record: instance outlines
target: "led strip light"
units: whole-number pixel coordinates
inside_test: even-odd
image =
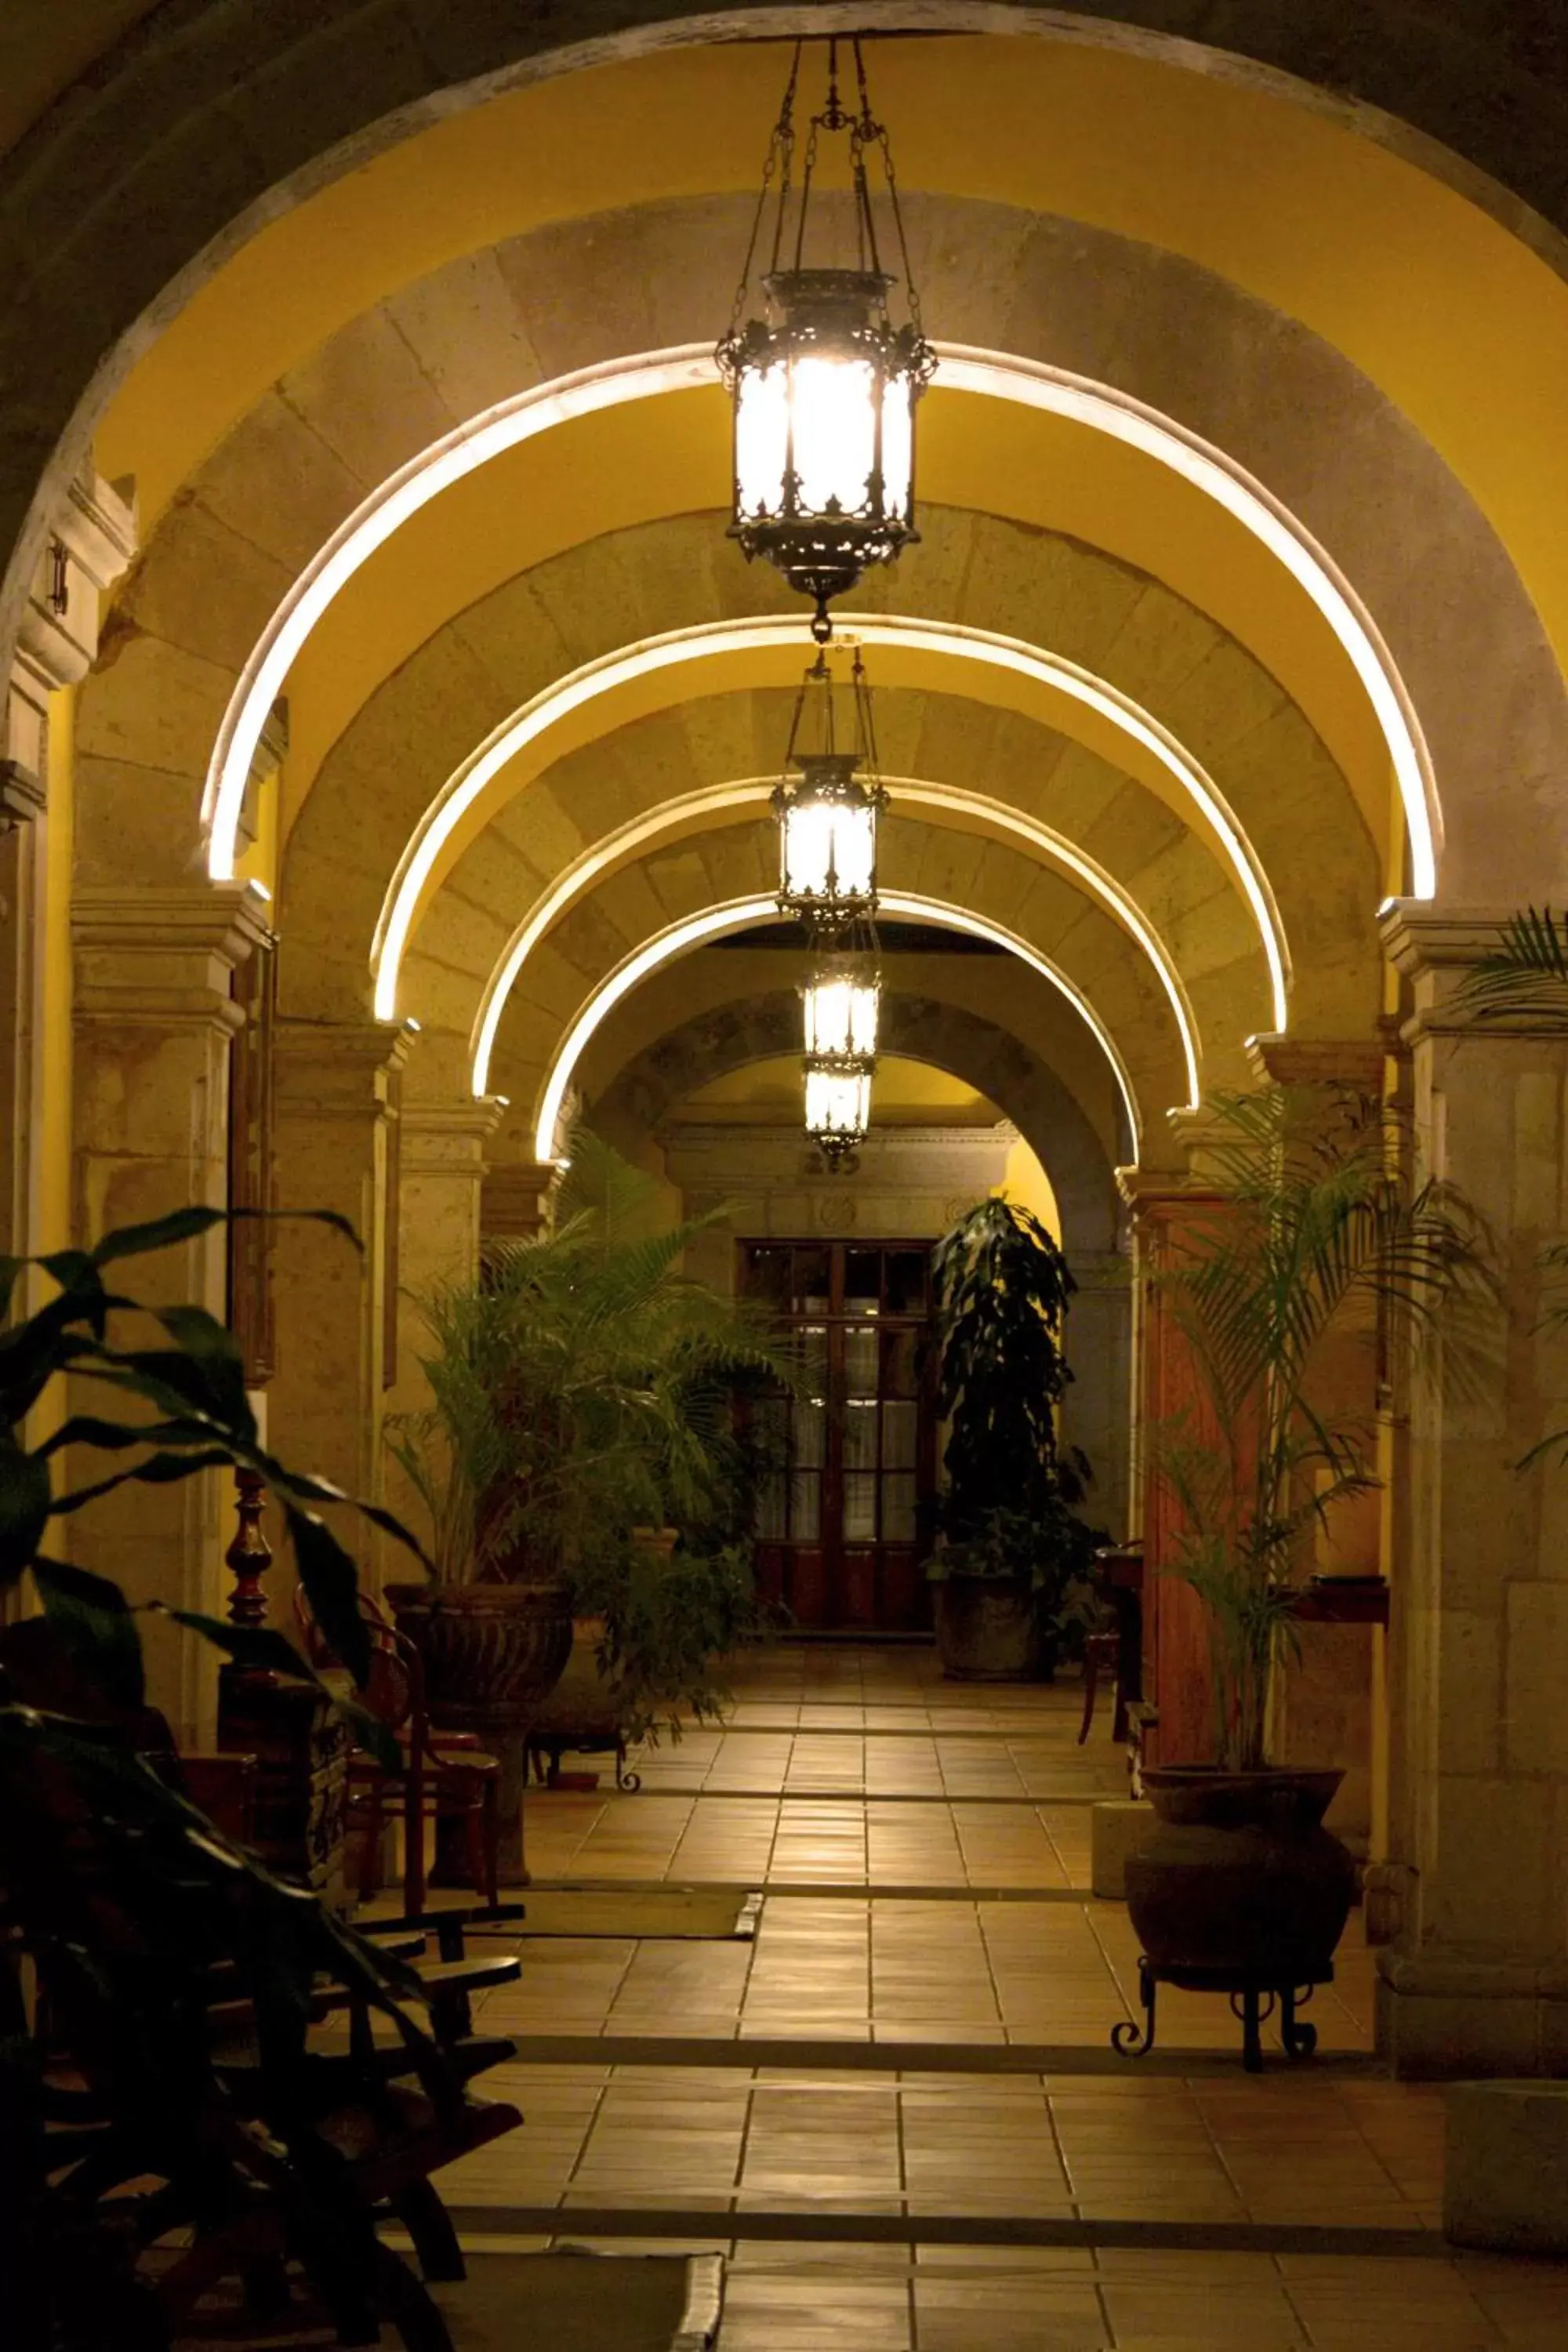
[[[667,835],[725,812],[768,804],[776,778],[743,780],[672,799],[600,840],[562,872],[518,927],[492,971],[481,1001],[470,1044],[472,1092],[481,1098],[489,1092],[490,1067],[504,1007],[533,949],[568,908],[605,875]],[[1171,1008],[1183,1045],[1190,1108],[1201,1098],[1200,1066],[1195,1021],[1173,959],[1127,891],[1072,844],[1000,802],[920,780],[883,777],[898,805],[942,808],[969,814],[1024,841],[1042,862],[1059,866],[1078,878],[1149,958]]]
[[[535,1123],[534,1157],[540,1162],[555,1161],[560,1156],[559,1127],[574,1073],[586,1045],[607,1014],[659,966],[709,941],[777,916],[775,899],[761,896],[726,902],[668,928],[623,961],[597,987],[579,1011],[561,1045],[540,1096]],[[1039,952],[1000,926],[942,901],[895,892],[879,893],[879,910],[891,917],[930,921],[989,941],[1017,956],[1058,990],[1085,1021],[1107,1057],[1120,1090],[1132,1142],[1131,1164],[1136,1164],[1141,1145],[1141,1129],[1129,1074],[1107,1028],[1084,995]]]
[[[251,765],[265,722],[302,647],[349,580],[413,515],[448,488],[502,453],[560,425],[623,404],[714,383],[718,373],[707,345],[689,345],[601,364],[558,379],[483,411],[394,472],[341,525],[290,588],[248,659],[221,723],[208,769],[202,807],[210,877],[233,878],[239,822]],[[1440,820],[1430,761],[1412,706],[1374,625],[1347,582],[1285,507],[1219,450],[1142,403],[1067,372],[972,347],[938,343],[942,387],[1061,415],[1118,439],[1179,474],[1237,520],[1289,571],[1331,629],[1362,681],[1384,735],[1400,793],[1409,838],[1412,896],[1434,896]]]

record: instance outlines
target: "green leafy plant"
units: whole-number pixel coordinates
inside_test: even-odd
[[[1059,1447],[1056,1415],[1072,1377],[1062,1349],[1062,1319],[1077,1286],[1059,1247],[1030,1211],[990,1198],[977,1204],[937,1244],[932,1259],[938,1364],[938,1408],[950,1428],[942,1457],[948,1484],[942,1508],[942,1545],[926,1568],[934,1581],[953,1575],[1027,1578],[1050,1615],[1070,1574],[1087,1572],[1096,1542],[1104,1540],[1076,1517],[1089,1482],[1089,1465],[1080,1453]]]
[[[1226,1768],[1263,1768],[1269,1689],[1275,1664],[1293,1649],[1295,1598],[1309,1539],[1346,1501],[1375,1487],[1375,1412],[1340,1410],[1333,1398],[1356,1351],[1370,1351],[1368,1393],[1380,1369],[1438,1331],[1456,1359],[1471,1337],[1468,1307],[1491,1297],[1487,1240],[1478,1215],[1451,1186],[1411,1175],[1409,1140],[1394,1113],[1347,1090],[1276,1088],[1216,1097],[1205,1183],[1215,1205],[1197,1205],[1152,1280],[1184,1345],[1197,1391],[1194,1407],[1152,1433],[1151,1467],[1174,1508],[1174,1572],[1207,1604],[1217,1759]]]
[[[125,1262],[197,1238],[225,1221],[222,1213],[193,1208],[36,1261],[0,1260],[0,1301],[8,1314],[28,1265],[46,1276],[53,1295],[0,1331],[0,1588],[13,1593],[29,1581],[83,1711],[26,1705],[11,1662],[0,1665],[0,1879],[13,1931],[55,1988],[74,1988],[113,2022],[114,2127],[135,2171],[163,2176],[174,2198],[221,2195],[212,2131],[226,2105],[209,2058],[206,2011],[217,1969],[253,2003],[257,2030],[256,2110],[259,2124],[319,2203],[319,2240],[328,2271],[363,2284],[377,2259],[373,2231],[338,2185],[315,2133],[306,2029],[313,1984],[325,1973],[384,2011],[421,2065],[435,2058],[413,1977],[342,1924],[307,1890],[283,1883],[221,1833],[110,1727],[141,1710],[145,1696],[139,1616],[111,1578],[65,1558],[56,1538],[81,1508],[134,1485],[164,1486],[234,1465],[259,1474],[279,1501],[310,1602],[357,1681],[369,1670],[354,1562],[321,1512],[347,1501],[333,1486],[287,1467],[261,1444],[233,1337],[195,1306],[143,1306],[119,1285]],[[102,2342],[109,2275],[101,2209],[68,2172],[57,2189],[32,2183],[46,2301],[71,2285],[83,2298],[85,2336],[65,2319],[49,2342]],[[164,1613],[237,1662],[315,1682],[314,1671],[282,1636],[170,1608]],[[37,2104],[39,2080],[10,1948],[0,1951],[0,2033],[8,2092]],[[54,1384],[66,1380],[94,1409],[69,1411],[34,1443]],[[417,1554],[416,1540],[389,1512],[351,1506]],[[366,1743],[384,1738],[374,1719],[330,1691]],[[97,1457],[101,1472],[61,1482],[61,1468]],[[132,2200],[117,2208],[128,2233],[140,2210]],[[119,2341],[135,2342],[132,2296]],[[102,2170],[115,2144],[100,2141],[93,2163]]]
[[[738,1636],[736,1488],[746,1475],[745,1444],[735,1426],[734,1392],[745,1381],[793,1382],[795,1370],[758,1313],[685,1273],[682,1262],[692,1243],[724,1219],[722,1210],[653,1232],[656,1186],[591,1134],[576,1135],[553,1228],[532,1240],[489,1246],[477,1283],[440,1287],[419,1300],[432,1344],[420,1360],[432,1391],[431,1406],[390,1426],[387,1444],[428,1514],[437,1574],[453,1583],[528,1576],[568,1580],[578,1613],[606,1617],[606,1666],[623,1682],[632,1714],[645,1713],[652,1695],[705,1705],[710,1656]],[[682,1539],[668,1564],[635,1539],[637,1528],[674,1528]]]
[[[1568,917],[1555,918],[1549,908],[1522,909],[1500,929],[1497,948],[1467,973],[1457,993],[1458,1003],[1481,1021],[1507,1021],[1549,1030],[1568,1030]]]

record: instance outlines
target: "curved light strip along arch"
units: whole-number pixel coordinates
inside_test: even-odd
[[[687,345],[608,362],[553,380],[480,413],[394,473],[347,518],[287,593],[251,654],[223,718],[209,765],[202,807],[211,878],[232,879],[247,775],[267,719],[303,645],[350,579],[406,520],[447,488],[505,450],[563,423],[627,402],[712,383],[718,376],[709,346]],[[1430,761],[1412,705],[1376,628],[1349,583],[1292,515],[1263,486],[1219,450],[1153,409],[1091,381],[1005,354],[939,342],[943,386],[1068,416],[1131,445],[1174,471],[1219,504],[1284,565],[1316,606],[1344,649],[1372,702],[1397,779],[1410,844],[1412,896],[1433,897],[1442,824]]]
[[[470,1040],[472,1092],[478,1098],[489,1095],[490,1066],[504,1007],[530,954],[571,904],[610,870],[670,832],[726,811],[767,803],[777,780],[752,778],[679,796],[602,838],[563,870],[515,930],[487,983]],[[1062,836],[987,797],[913,779],[885,777],[896,803],[972,814],[1023,841],[1039,857],[1073,874],[1143,950],[1166,994],[1181,1039],[1192,1108],[1202,1097],[1196,1023],[1173,957],[1131,898],[1113,877]]]
[[[797,648],[802,638],[798,619],[736,619],[668,633],[585,665],[537,697],[497,728],[442,787],[405,849],[378,919],[372,953],[377,1018],[395,1019],[400,967],[429,886],[458,826],[508,763],[565,716],[642,677],[680,667],[718,654]],[[1269,974],[1274,1029],[1284,1033],[1289,1022],[1289,956],[1282,924],[1265,874],[1212,779],[1160,722],[1105,681],[1061,657],[993,632],[903,615],[844,614],[842,625],[867,646],[900,646],[1009,671],[1088,706],[1153,758],[1202,815],[1256,920]]]
[[[558,1131],[574,1072],[590,1039],[609,1013],[658,967],[701,944],[778,915],[773,898],[758,896],[726,902],[669,927],[637,950],[601,982],[579,1011],[558,1052],[541,1095],[535,1124],[534,1158],[542,1163],[558,1160]],[[895,892],[880,894],[879,904],[885,912],[963,931],[1007,950],[1058,988],[1087,1024],[1110,1065],[1121,1094],[1132,1142],[1131,1164],[1136,1165],[1141,1149],[1141,1126],[1128,1071],[1106,1027],[1083,994],[1039,952],[1002,927],[942,901]]]

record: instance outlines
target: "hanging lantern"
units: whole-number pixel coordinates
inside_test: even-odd
[[[878,1037],[880,988],[875,932],[868,921],[851,944],[828,952],[815,964],[803,989],[805,1126],[835,1171],[852,1155],[868,1130]]]
[[[847,1066],[837,1060],[824,1061],[806,1058],[805,1118],[806,1131],[821,1150],[832,1172],[853,1163],[853,1156],[868,1129],[872,1072],[870,1066]]]
[[[795,101],[803,45],[797,44],[779,121],[775,126],[731,323],[716,354],[733,407],[733,513],[731,530],[749,560],[761,553],[816,605],[813,632],[822,642],[831,635],[830,600],[849,591],[869,565],[892,560],[918,534],[914,526],[915,408],[935,368],[910,274],[888,134],[871,112],[859,39],[850,41],[858,86],[855,110],[845,108],[837,87],[838,41],[829,40],[828,87],[824,110],[810,119],[799,190],[795,186]],[[857,266],[815,266],[807,260],[807,226],[822,135],[847,138]],[[900,280],[883,268],[867,164],[872,150],[881,157],[887,210],[902,268],[908,319],[895,324],[887,298]],[[744,319],[771,199],[773,212],[768,265],[760,279],[763,315]]]
[[[878,780],[869,694],[860,656],[857,650],[852,684],[856,736],[851,749],[841,750],[837,741],[835,692],[825,653],[809,668],[796,701],[784,777],[772,798],[779,824],[781,867],[778,908],[829,939],[874,912],[877,890],[877,827],[888,797]]]
[[[803,991],[805,1050],[808,1059],[835,1060],[846,1063],[873,1062],[877,1048],[880,985],[879,974],[871,960],[863,954],[826,958],[812,972]]]

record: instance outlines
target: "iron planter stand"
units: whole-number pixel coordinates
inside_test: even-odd
[[[1157,1966],[1142,1956],[1139,1961],[1139,1991],[1144,2023],[1125,2019],[1111,2029],[1110,2044],[1118,2053],[1136,2057],[1146,2055],[1154,2047],[1156,2032],[1156,1990],[1162,1981],[1184,1990],[1228,1994],[1232,2010],[1243,2026],[1243,2068],[1251,2074],[1262,2071],[1261,2026],[1279,2009],[1281,2037],[1288,2058],[1297,2061],[1311,2056],[1319,2041],[1314,2024],[1298,2019],[1298,2011],[1309,2002],[1317,1984],[1332,1980],[1332,1963],[1323,1963],[1321,1971],[1305,1984],[1281,1985],[1233,1970]]]

